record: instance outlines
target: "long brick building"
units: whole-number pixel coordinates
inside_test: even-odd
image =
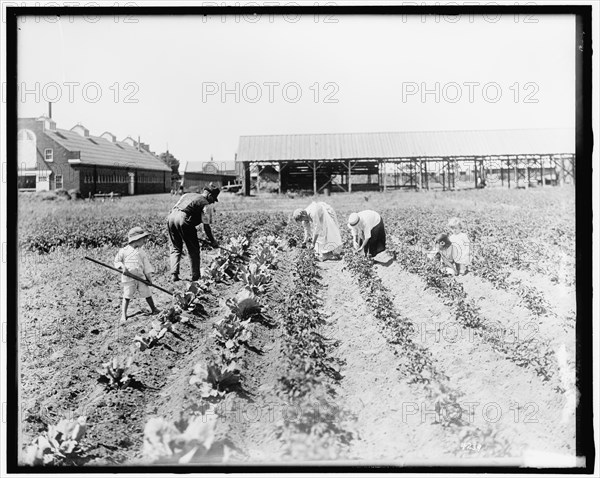
[[[78,189],[84,197],[90,194],[115,192],[126,195],[160,193],[169,192],[171,188],[171,169],[151,152],[148,145],[137,141],[129,137],[119,142],[111,132],[105,132],[99,136],[90,135],[89,130],[82,125],[78,124],[69,130],[59,129],[51,118],[44,116],[37,118],[18,118],[18,178],[20,190],[38,191],[64,189]]]

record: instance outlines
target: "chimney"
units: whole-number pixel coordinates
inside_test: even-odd
[[[56,130],[56,124],[52,119],[47,117],[44,114],[35,120],[41,122],[44,130]]]
[[[138,134],[137,148],[139,152],[140,150],[140,136]]]
[[[77,124],[77,125],[71,128],[71,131],[75,132],[80,135],[84,137],[89,137],[89,130],[84,126],[80,123]]]
[[[116,143],[116,136],[111,133],[107,131],[100,136],[110,142],[115,143]]]
[[[135,148],[137,147],[135,140],[134,140],[129,136],[124,139],[123,138],[123,142]]]
[[[49,118],[52,119],[52,102],[48,102],[48,106]]]

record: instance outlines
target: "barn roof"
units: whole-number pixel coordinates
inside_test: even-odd
[[[318,160],[360,159],[426,158],[477,156],[490,156],[540,154],[575,154],[575,131],[570,129],[542,129],[506,130],[424,131],[369,133],[313,134],[246,136],[240,137],[237,155],[237,161]]]
[[[188,161],[188,162],[181,164],[179,170],[180,174],[191,173],[198,173],[216,175],[235,176],[236,174],[235,170],[230,169],[232,162],[204,161]]]
[[[121,167],[126,167],[149,170],[171,171],[171,169],[156,156],[143,148],[138,149],[127,142],[119,141],[111,142],[103,137],[93,136],[83,136],[77,132],[58,128],[54,130],[44,130],[45,134],[69,151],[80,151],[79,163],[91,165]]]

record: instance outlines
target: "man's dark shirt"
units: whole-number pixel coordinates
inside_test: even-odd
[[[202,194],[196,193],[185,193],[174,207],[175,208],[180,210],[187,214],[189,218],[189,223],[195,227],[201,224],[204,207],[210,204],[208,200]]]

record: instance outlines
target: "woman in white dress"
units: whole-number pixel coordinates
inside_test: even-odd
[[[332,207],[324,202],[312,202],[307,208],[294,210],[293,219],[303,224],[304,230],[304,236],[303,243],[312,247],[322,260],[335,257],[339,254],[342,246],[342,239],[336,214]]]

